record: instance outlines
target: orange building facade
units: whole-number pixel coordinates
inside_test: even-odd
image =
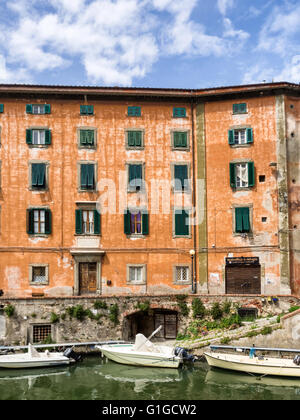
[[[117,295],[121,294],[148,295],[181,293],[240,294],[299,294],[297,239],[298,207],[290,202],[296,203],[298,177],[290,178],[290,161],[299,166],[299,162],[288,143],[289,126],[298,127],[299,113],[299,88],[292,84],[277,84],[201,90],[92,88],[2,85],[0,89],[1,182],[0,287],[5,297]],[[294,127],[294,139],[299,142],[299,131]]]

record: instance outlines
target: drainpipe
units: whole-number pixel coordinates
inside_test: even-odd
[[[191,107],[192,129],[192,174],[193,172],[192,179],[192,205],[194,212],[194,220],[196,217],[196,183],[195,154],[196,150],[195,145],[195,141],[194,126],[195,128],[194,119],[194,102],[192,97],[191,99]],[[196,224],[194,221],[193,228],[193,240],[194,244],[193,245],[195,253],[194,258],[192,258],[192,293],[195,294],[197,293],[197,245],[196,228]]]

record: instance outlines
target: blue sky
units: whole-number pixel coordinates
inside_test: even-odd
[[[12,2],[0,0],[0,83],[18,83],[70,85],[127,86],[179,88],[201,88],[278,81],[300,82],[300,0],[101,0],[16,0]]]

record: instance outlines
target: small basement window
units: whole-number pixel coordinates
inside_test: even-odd
[[[51,338],[51,324],[46,324],[42,325],[33,325],[33,343],[37,343],[42,342],[50,338]]]
[[[238,314],[243,320],[250,319],[248,320],[256,319],[258,315],[258,309],[256,308],[243,308],[243,307],[238,309]]]

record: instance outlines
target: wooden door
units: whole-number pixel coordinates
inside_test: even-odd
[[[156,329],[161,325],[162,325],[162,329],[156,334],[156,337],[159,338],[173,339],[177,337],[177,314],[157,313],[155,315],[155,329]]]
[[[97,262],[87,263],[83,262],[85,263],[79,263],[79,292],[80,294],[84,294],[95,293],[97,288]]]
[[[226,266],[226,294],[261,294],[261,279],[260,266],[254,266],[248,265],[244,266],[240,265],[241,266]]]

